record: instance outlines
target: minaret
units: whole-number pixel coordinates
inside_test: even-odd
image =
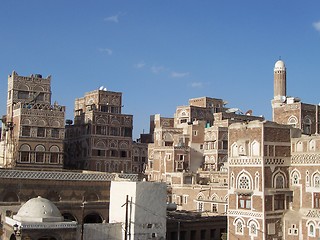
[[[274,100],[277,100],[284,101],[286,96],[286,68],[284,63],[282,60],[278,60],[275,64],[274,71]]]
[[[274,71],[274,96],[271,102],[272,104],[272,117],[273,121],[277,122],[277,117],[275,114],[275,110],[285,104],[286,98],[286,68],[284,63],[282,60],[278,60],[275,64]]]

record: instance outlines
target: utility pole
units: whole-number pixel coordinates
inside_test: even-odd
[[[130,201],[130,205],[129,220],[129,225],[128,232],[129,230],[128,236],[129,234],[129,240],[131,240],[131,224],[132,218],[131,220],[132,212],[132,197],[131,197]]]
[[[125,240],[128,240],[128,207],[129,203],[128,205],[129,199],[128,201],[129,196],[127,194],[126,196],[126,201],[125,206],[126,204],[125,215]]]

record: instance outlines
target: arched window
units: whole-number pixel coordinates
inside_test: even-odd
[[[237,143],[233,143],[231,147],[231,156],[233,157],[237,157],[238,155],[238,147]]]
[[[203,212],[204,210],[204,204],[203,200],[206,198],[204,196],[201,192],[199,195],[198,193],[197,200],[198,200],[197,203],[197,211],[199,212]]]
[[[218,211],[218,207],[217,203],[214,203],[219,199],[218,196],[215,194],[211,196],[211,200],[214,202],[211,204],[211,211],[215,213],[219,212]]]
[[[59,153],[60,151],[58,146],[52,146],[50,149],[50,163],[59,163]]]
[[[320,188],[320,175],[318,172],[314,174],[313,177],[313,186],[318,188],[319,186]]]
[[[98,161],[96,164],[96,171],[101,171],[101,165]]]
[[[238,180],[237,185],[238,183],[238,189],[242,189],[249,190],[251,189],[251,184],[249,176],[243,173],[239,176]]]
[[[299,152],[303,151],[303,145],[301,141],[298,141],[296,144],[296,151]]]
[[[285,183],[283,175],[279,173],[279,175],[278,173],[275,177],[274,187],[278,189],[281,189],[285,187]]]
[[[35,149],[35,161],[39,163],[43,163],[45,159],[45,147],[42,145],[37,145]]]
[[[289,124],[287,125],[291,125],[296,128],[297,126],[298,120],[296,116],[290,116],[287,123]]]
[[[249,226],[249,235],[253,236],[257,236],[258,231],[257,224],[256,223],[252,221]]]
[[[235,226],[235,233],[239,235],[243,235],[244,233],[244,221],[243,223],[242,219],[236,219],[234,224]]]
[[[87,215],[86,215],[83,220],[84,223],[102,223],[103,221],[103,219],[99,214],[95,213],[91,213]]]
[[[20,162],[30,162],[30,146],[26,144],[22,144],[24,145],[21,145],[20,150]]]
[[[12,192],[8,192],[4,194],[2,201],[5,202],[19,202],[19,198],[17,194],[16,193],[11,191]]]
[[[255,141],[253,141],[251,145],[251,155],[254,156],[259,156],[260,154],[260,146],[259,142]]]
[[[255,175],[255,189],[258,190],[259,190],[259,172],[256,172]]]
[[[291,177],[291,184],[294,185],[298,185],[299,183],[300,175],[298,171],[296,170],[292,172]]]
[[[316,147],[316,144],[315,139],[314,141],[313,139],[309,141],[309,150],[311,151],[315,151]]]
[[[307,224],[308,228],[308,236],[313,237],[315,237],[315,224],[311,221],[310,220]]]
[[[304,118],[304,125],[303,130],[305,134],[311,134],[311,126],[312,122],[310,118],[307,116]]]
[[[234,188],[234,174],[232,171],[230,179],[231,187]]]

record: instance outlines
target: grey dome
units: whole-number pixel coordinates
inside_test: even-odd
[[[52,202],[47,199],[43,198],[39,196],[39,197],[28,200],[19,210],[17,214],[13,216],[13,219],[20,221],[31,222],[60,222],[64,220],[64,219],[59,210]]]

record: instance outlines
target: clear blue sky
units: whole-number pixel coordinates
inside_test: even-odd
[[[172,117],[177,106],[187,105],[189,98],[205,96],[224,99],[229,102],[228,107],[236,107],[244,111],[252,108],[254,115],[264,115],[267,119],[271,119],[271,100],[273,96],[273,68],[280,55],[287,65],[287,95],[300,97],[304,102],[317,104],[320,100],[319,94],[320,82],[320,1],[274,0],[263,1],[251,0],[200,0],[102,0],[98,1],[64,0],[47,1],[43,0],[1,0],[0,7],[0,115],[5,114],[7,82],[7,77],[14,69],[20,75],[28,76],[33,73],[40,73],[44,76],[52,75],[52,100],[67,107],[66,118],[73,118],[74,99],[83,96],[85,92],[97,89],[102,85],[113,91],[123,92],[123,113],[134,114],[134,138],[138,137],[143,130],[149,131],[149,115],[159,113],[166,117]]]

